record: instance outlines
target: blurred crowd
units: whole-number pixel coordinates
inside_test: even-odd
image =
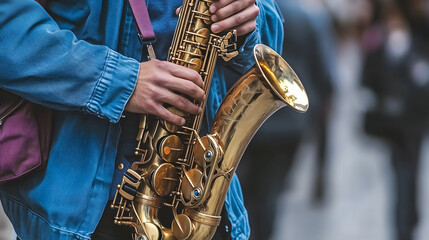
[[[265,123],[249,146],[239,166],[238,174],[241,179],[252,228],[251,239],[395,239],[401,240],[416,239],[416,227],[422,224],[418,205],[419,189],[429,186],[424,183],[419,187],[420,161],[425,160],[421,154],[427,126],[429,109],[426,104],[429,100],[429,1],[425,0],[277,0],[284,17],[285,38],[283,56],[295,70],[306,88],[310,101],[310,110],[305,114],[300,114],[286,108],[281,110]],[[310,182],[308,198],[290,202],[299,191],[292,191],[294,178]],[[387,216],[376,223],[380,223],[379,228],[371,232],[372,226],[347,219],[351,216],[362,216],[356,211],[371,211],[364,217],[376,219],[381,215]],[[341,194],[354,196],[368,202],[364,208],[358,200],[350,199],[340,211],[336,210],[343,206],[339,199]],[[311,151],[312,171],[300,170],[297,166],[309,156],[306,152]],[[382,186],[369,198],[365,196],[369,192],[370,186]],[[300,223],[301,231],[286,225],[296,226]],[[378,203],[384,210],[376,209],[372,211]],[[343,220],[353,226],[344,227]],[[302,202],[309,199],[309,203],[303,207]],[[291,234],[286,231],[299,232],[301,234]],[[380,162],[375,164],[367,159]],[[361,188],[351,189],[361,184]],[[331,180],[343,182],[338,184]],[[370,172],[375,173],[371,178]]]
[[[336,239],[395,240],[427,239],[429,235],[420,234],[417,239],[416,228],[424,224],[421,215],[425,202],[419,202],[421,190],[429,186],[429,182],[421,184],[422,162],[429,160],[424,151],[427,124],[429,123],[429,109],[426,105],[429,100],[429,0],[276,0],[284,17],[285,38],[282,55],[296,71],[306,89],[310,102],[310,110],[303,115],[285,107],[272,116],[261,128],[250,144],[239,166],[238,174],[241,179],[252,230],[251,239],[260,240]],[[4,217],[0,217],[0,240],[14,240],[13,232]],[[299,196],[301,186],[309,190],[303,198]],[[309,162],[311,171],[304,166],[304,162]],[[348,204],[337,201],[341,196]],[[365,219],[360,221],[350,220],[357,218]]]

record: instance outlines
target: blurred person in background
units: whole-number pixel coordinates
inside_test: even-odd
[[[298,0],[284,0],[277,2],[285,19],[284,32],[283,56],[297,73],[306,89],[311,104],[310,108],[306,114],[300,114],[289,108],[284,108],[280,110],[264,124],[250,144],[238,168],[238,173],[242,179],[242,184],[252,228],[251,239],[269,239],[272,233],[277,210],[277,202],[285,186],[285,181],[293,165],[296,153],[305,135],[309,132],[316,140],[319,162],[324,162],[326,142],[326,126],[329,109],[330,98],[332,91],[332,72],[329,66],[328,50],[324,34],[329,35],[330,31],[329,21],[321,16],[311,16],[301,6]],[[321,196],[320,190],[316,195]],[[318,189],[322,189],[319,185]]]
[[[306,82],[306,89],[312,104],[306,116],[299,115],[300,119],[295,119],[298,121],[304,121],[303,128],[305,131],[302,137],[304,141],[309,142],[315,146],[315,155],[316,165],[312,196],[315,203],[322,203],[326,191],[325,182],[325,167],[327,160],[328,128],[334,90],[334,83],[337,81],[335,73],[337,69],[337,65],[335,61],[335,36],[333,20],[326,10],[326,3],[322,0],[290,0],[278,5],[283,9],[284,14],[292,14],[290,21],[285,26],[285,31],[292,32],[285,37],[284,50],[283,54],[284,58],[289,59],[290,64],[296,65],[296,70]],[[309,25],[302,30],[301,27]],[[301,18],[295,16],[302,15]]]
[[[362,141],[361,126],[361,95],[359,91],[360,78],[363,56],[361,42],[362,35],[370,22],[373,9],[369,0],[327,0],[323,1],[307,0],[301,0],[306,9],[312,9],[318,1],[321,14],[310,13],[310,17],[315,19],[316,29],[320,34],[329,40],[331,47],[325,48],[331,57],[324,59],[322,63],[328,66],[333,76],[333,93],[332,111],[329,106],[330,98],[323,98],[323,86],[317,85],[324,81],[320,76],[315,75],[308,90],[312,110],[315,102],[321,106],[316,107],[322,114],[324,108],[329,108],[329,121],[327,161],[326,168],[321,164],[315,169],[312,161],[304,151],[310,150],[306,142],[299,154],[299,161],[304,163],[300,164],[293,175],[294,187],[289,195],[286,195],[283,205],[286,210],[278,209],[286,220],[279,221],[278,228],[287,230],[276,230],[275,239],[318,239],[322,240],[343,239],[353,240],[370,239],[382,239],[381,234],[378,214],[384,210],[374,212],[373,209],[378,206],[375,198],[380,199],[383,195],[366,186],[367,182],[380,179],[370,174],[377,173],[373,169],[381,165],[368,164],[374,157],[368,150],[366,142]],[[315,179],[309,174],[314,174],[314,169],[321,173],[327,172],[326,176],[315,180],[320,186],[324,186],[322,179],[326,178],[326,187],[321,187],[320,192],[324,193],[326,201],[317,205],[310,201],[309,184],[305,183],[306,179]],[[307,58],[307,71],[313,71],[316,65],[311,63],[317,56],[317,51],[303,56]],[[336,31],[327,31],[319,26],[324,22],[320,20],[319,15],[326,16],[328,24],[332,29],[332,20]],[[311,42],[320,42],[324,38],[315,38]],[[321,129],[310,129],[313,135]],[[308,84],[297,70],[307,88]],[[319,95],[320,99],[313,100],[315,94]],[[311,123],[315,126],[321,123]],[[311,85],[314,86],[312,94]],[[303,37],[299,34],[296,38]]]
[[[391,159],[394,171],[395,198],[395,223],[396,239],[401,240],[413,239],[413,233],[419,218],[417,208],[417,176],[422,143],[428,121],[429,81],[429,1],[423,0],[394,0],[382,2],[380,16],[376,16],[374,26],[367,32],[364,43],[368,53],[366,58],[362,83],[375,94],[375,104],[366,114],[364,125],[367,133],[385,140],[389,144],[391,151]]]

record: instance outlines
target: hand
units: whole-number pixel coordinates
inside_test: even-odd
[[[217,33],[225,31],[230,31],[236,28],[238,36],[242,36],[247,34],[251,32],[255,29],[256,25],[256,19],[259,13],[259,9],[256,5],[254,0],[214,0],[210,7],[210,11],[212,14],[211,18],[214,23],[211,27],[212,33]]]
[[[168,104],[190,114],[200,114],[202,111],[201,107],[197,106],[182,95],[186,95],[198,101],[202,101],[206,98],[203,89],[203,82],[201,76],[195,71],[191,69],[165,61],[152,60],[150,61],[141,63],[136,87],[125,108],[126,111],[144,114],[150,114],[177,125],[185,125],[185,119],[168,111],[163,104]]]

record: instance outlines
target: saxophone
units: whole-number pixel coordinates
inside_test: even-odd
[[[304,88],[297,76],[291,68],[275,51],[264,45],[255,45],[253,52],[256,63],[230,90],[217,112],[210,133],[205,136],[198,136],[203,115],[190,115],[172,107],[168,110],[185,118],[186,122],[184,126],[177,126],[149,115],[141,115],[139,130],[137,136],[138,143],[135,153],[139,158],[124,175],[122,183],[118,187],[111,207],[117,210],[114,220],[116,224],[134,227],[134,240],[189,239],[199,240],[212,238],[221,219],[220,215],[232,177],[247,146],[256,131],[269,116],[282,107],[288,106],[299,112],[305,112],[308,107],[308,99]],[[191,68],[199,72],[204,82],[204,90],[207,96],[216,61],[219,56],[227,61],[236,55],[236,34],[234,30],[221,37],[210,32],[211,16],[209,9],[212,0],[184,0],[169,54],[168,61]],[[198,103],[204,110],[206,102]]]

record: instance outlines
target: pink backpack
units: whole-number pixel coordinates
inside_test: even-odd
[[[0,183],[16,179],[35,170],[46,166],[50,149],[51,139],[52,117],[51,111],[35,104],[27,101],[20,97],[0,89]],[[46,4],[46,0],[35,0],[43,6]]]

